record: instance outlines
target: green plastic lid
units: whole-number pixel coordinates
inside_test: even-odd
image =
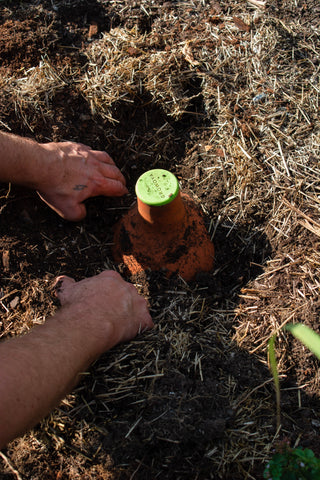
[[[138,198],[144,203],[151,206],[161,206],[169,203],[179,194],[179,184],[177,178],[173,174],[166,170],[162,169],[154,169],[146,172],[139,177],[136,184],[136,193]]]

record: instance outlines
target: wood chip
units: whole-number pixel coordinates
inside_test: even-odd
[[[244,21],[239,18],[234,16],[233,19],[234,22],[237,27],[240,31],[244,31],[249,32],[250,30],[250,26],[244,22]]]
[[[10,307],[13,309],[18,305],[19,301],[19,297],[17,295],[10,303]]]
[[[2,260],[4,271],[4,272],[8,272],[10,267],[10,251],[8,250],[4,250],[2,256]]]
[[[195,61],[189,42],[186,42],[183,48],[182,47],[182,52],[187,62],[191,64],[192,66],[196,66],[200,64],[196,59]]]
[[[91,39],[98,34],[99,30],[99,28],[97,22],[92,22],[90,25],[88,35],[88,39]]]

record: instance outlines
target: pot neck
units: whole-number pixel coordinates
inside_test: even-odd
[[[141,217],[151,226],[165,228],[163,227],[171,228],[175,228],[179,226],[183,221],[186,213],[185,208],[180,192],[178,194],[171,202],[161,206],[151,206],[144,203],[138,198],[137,199],[138,211]]]

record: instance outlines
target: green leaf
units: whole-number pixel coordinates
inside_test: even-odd
[[[311,461],[309,460],[315,458],[314,452],[312,450],[308,449],[304,449],[304,450],[299,447],[294,450],[294,452],[295,456],[299,458],[300,460],[305,461]]]
[[[298,339],[320,360],[320,336],[310,328],[303,324],[287,324],[284,328],[289,331]]]
[[[275,346],[276,334],[270,338],[268,346],[269,357],[269,361],[271,370],[273,377],[275,388],[276,393],[277,415],[277,426],[279,429],[280,423],[280,385],[277,364],[275,350]]]

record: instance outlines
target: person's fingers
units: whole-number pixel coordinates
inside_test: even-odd
[[[54,198],[52,195],[48,196],[44,195],[38,191],[37,192],[41,199],[62,217],[66,220],[73,221],[79,221],[86,217],[86,208],[83,203],[77,202],[72,199],[67,200],[63,197],[58,197]]]
[[[138,293],[137,289],[133,284],[129,282],[125,282],[119,273],[113,270],[104,270],[97,276],[104,277],[106,280],[112,278],[115,280],[121,281],[122,283],[131,294],[132,298],[133,298],[137,308],[138,314],[140,321],[140,330],[142,331],[147,330],[153,328],[154,324],[151,317],[146,299]]]
[[[115,165],[115,163],[111,157],[107,152],[103,151],[92,150],[90,153],[92,153],[95,157],[98,160],[104,163],[112,165]]]
[[[57,277],[56,277],[54,281],[54,288],[59,289],[63,289],[67,287],[69,285],[76,283],[75,279],[66,275],[61,275]]]
[[[92,193],[93,196],[103,195],[106,196],[122,196],[129,193],[125,185],[120,181],[108,178],[96,178],[95,181],[95,187]]]
[[[136,296],[136,304],[138,309],[140,313],[139,317],[140,319],[140,326],[139,330],[143,331],[146,330],[153,328],[154,325],[149,310],[147,302],[145,298],[139,294],[136,288],[133,284],[129,283],[127,283],[127,288],[132,290],[132,295]]]
[[[125,186],[126,182],[125,178],[119,169],[115,165],[111,165],[106,163],[100,162],[99,166],[98,167],[100,173],[106,178],[114,179],[120,181]]]
[[[67,301],[68,297],[68,288],[73,285],[77,282],[72,278],[64,275],[56,277],[55,282],[54,281],[55,294],[60,301],[60,302],[62,306]]]
[[[154,324],[151,316],[149,312],[147,311],[144,318],[145,322],[144,320],[143,330],[148,330],[153,328],[154,326]]]
[[[154,324],[151,316],[149,310],[146,300],[142,297],[141,298],[143,301],[144,299],[144,305],[142,306],[144,319],[145,323],[144,324],[144,329],[148,329],[153,328]]]
[[[58,210],[58,212],[65,220],[77,222],[83,220],[86,216],[86,208],[84,204],[82,203],[74,203],[76,204],[64,205],[60,212]]]
[[[103,270],[102,272],[97,275],[97,276],[102,277],[108,278],[112,278],[124,281],[119,273],[113,270]]]

